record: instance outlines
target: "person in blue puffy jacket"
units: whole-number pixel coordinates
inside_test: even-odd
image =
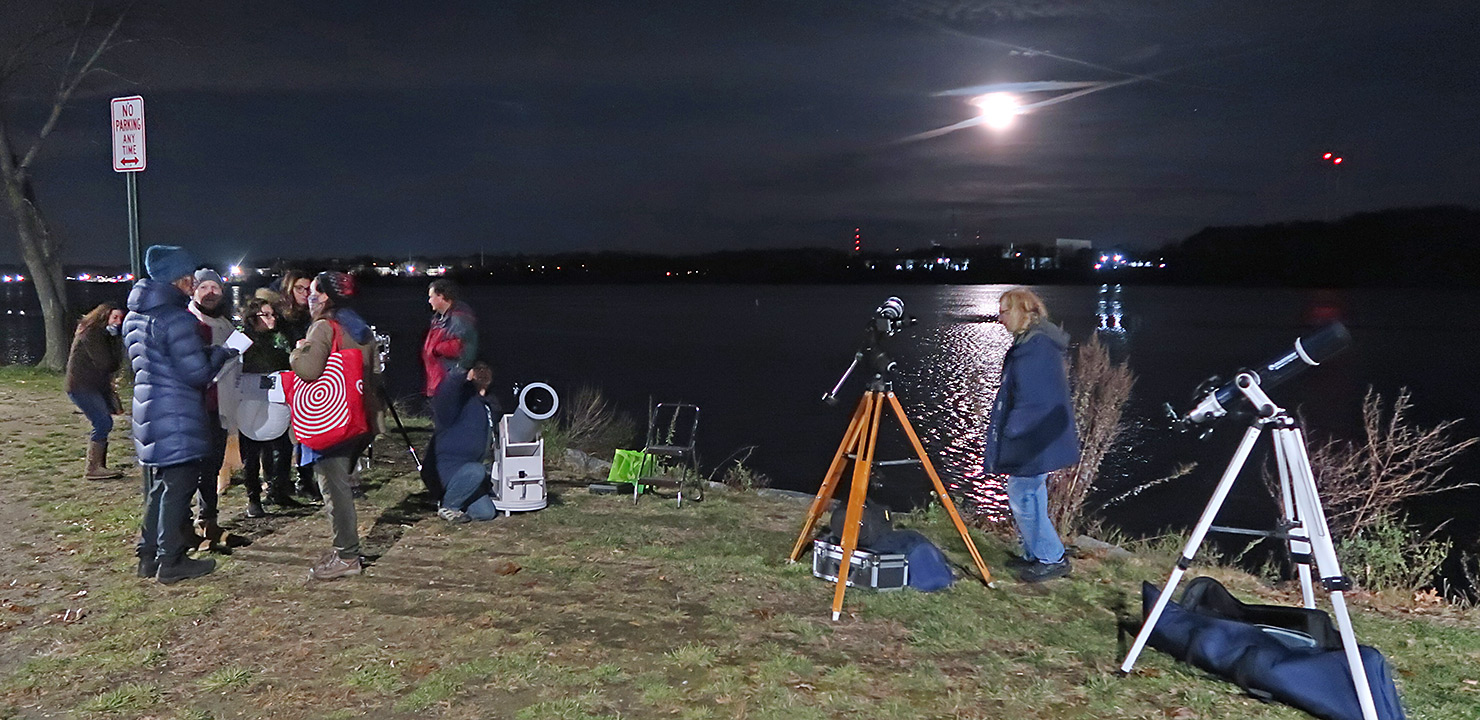
[[[148,276],[135,284],[129,296],[123,328],[124,344],[135,379],[132,407],[132,433],[139,462],[144,465],[145,508],[138,547],[138,574],[168,584],[213,572],[214,560],[186,558],[185,532],[188,527],[189,504],[199,476],[199,466],[211,449],[210,425],[216,418],[208,417],[203,392],[234,351],[206,344],[197,328],[198,321],[187,309],[199,261],[181,247],[156,245],[147,249],[145,261]]]
[[[1021,568],[1019,578],[1026,582],[1037,582],[1067,575],[1071,571],[1061,540],[1048,515],[1047,477],[1050,472],[1076,464],[1079,460],[1079,446],[1069,388],[1065,355],[1069,337],[1061,328],[1049,322],[1047,309],[1040,296],[1021,286],[1005,292],[999,301],[1000,321],[1015,338],[1004,359],[1001,385],[993,405],[986,441],[984,466],[988,473],[1009,475],[1006,486],[1010,508],[1021,539],[1024,555],[1008,562]]]

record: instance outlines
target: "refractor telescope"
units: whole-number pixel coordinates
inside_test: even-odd
[[[1266,391],[1301,373],[1306,369],[1323,363],[1347,348],[1352,340],[1350,333],[1340,322],[1333,322],[1315,332],[1295,340],[1291,349],[1254,369],[1241,369],[1233,379],[1226,382],[1215,376],[1201,384],[1195,394],[1195,406],[1185,414],[1178,414],[1169,404],[1165,407],[1172,418],[1183,430],[1221,418],[1246,400],[1247,395],[1241,389],[1256,385],[1262,390]],[[1256,413],[1263,417],[1275,412],[1275,407],[1255,407]]]
[[[917,318],[905,315],[903,300],[893,295],[878,306],[865,326],[865,339],[861,348],[856,352],[852,362],[832,389],[823,395],[822,400],[829,405],[835,404],[838,392],[854,370],[862,363],[873,369],[876,374],[874,381],[883,385],[888,383],[887,375],[894,370],[896,363],[879,347],[884,338],[892,336],[917,323]]]

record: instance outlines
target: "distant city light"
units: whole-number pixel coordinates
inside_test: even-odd
[[[984,124],[994,130],[1003,130],[1011,127],[1016,117],[1020,112],[1020,104],[1016,96],[1009,93],[998,92],[980,96],[971,102],[981,110],[980,115]]]

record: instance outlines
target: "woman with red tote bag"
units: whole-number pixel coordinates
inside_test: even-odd
[[[318,483],[331,521],[334,549],[320,558],[310,572],[312,579],[329,580],[360,573],[362,568],[356,513],[349,476],[359,455],[367,448],[378,431],[379,366],[373,330],[350,306],[357,291],[351,275],[338,272],[324,272],[315,277],[310,288],[309,305],[313,320],[304,339],[299,341],[289,357],[297,391],[301,391],[336,367],[336,363],[359,354],[362,385],[348,389],[347,400],[361,402],[362,406],[344,414],[342,422],[351,423],[363,417],[366,429],[315,451]],[[299,418],[295,417],[294,426],[299,427]]]

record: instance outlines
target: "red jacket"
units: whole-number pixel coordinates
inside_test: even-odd
[[[424,395],[428,397],[434,396],[443,379],[456,367],[465,371],[471,366],[477,353],[478,340],[475,317],[467,303],[457,301],[446,313],[434,314],[422,350],[422,357],[426,380]]]

